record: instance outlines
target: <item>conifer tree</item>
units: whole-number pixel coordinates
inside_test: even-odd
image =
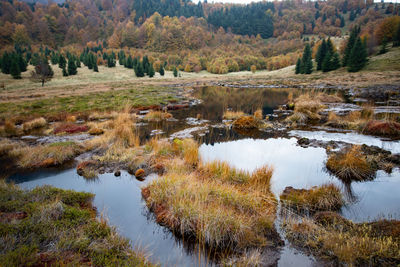
[[[154,77],[155,73],[155,72],[154,68],[152,64],[149,64],[148,70],[148,74],[150,78]]]
[[[65,57],[61,54],[60,53],[59,60],[59,68],[64,69],[66,66],[66,61]]]
[[[330,72],[328,71],[332,70],[332,55],[330,51],[327,51],[329,52],[325,55],[322,65],[322,71],[325,72]]]
[[[68,72],[66,71],[66,67],[64,66],[62,70],[62,74],[64,77],[68,76]]]
[[[10,73],[14,79],[21,79],[21,71],[19,65],[17,56],[13,56],[12,58],[10,70]]]
[[[2,59],[2,64],[1,69],[2,67],[2,72],[5,74],[10,74],[11,64],[11,60],[12,62],[11,56],[8,52],[4,52]]]
[[[301,60],[302,59],[298,58],[295,69],[295,74],[300,74],[301,72]]]
[[[97,57],[95,57],[93,68],[94,72],[99,72],[98,67],[97,61]]]
[[[394,34],[393,39],[393,47],[395,47],[400,46],[400,21],[397,26],[397,28]],[[399,10],[400,12],[400,9]]]
[[[344,55],[342,63],[343,66],[347,66],[349,62],[350,55],[352,51],[354,45],[360,32],[360,28],[358,26],[354,26],[352,30],[346,46]]]
[[[322,63],[326,54],[327,50],[326,43],[325,39],[324,39],[321,44],[318,48],[317,53],[315,59],[317,63],[317,70],[321,70],[322,68]]]
[[[174,77],[178,77],[178,72],[176,67],[174,65],[173,72]]]
[[[378,54],[385,54],[387,51],[387,47],[388,43],[386,35],[383,38],[381,45],[381,46],[380,50]]]
[[[159,72],[161,76],[164,76],[165,73],[164,68],[161,64]]]
[[[21,72],[23,72],[27,71],[27,63],[23,56],[20,54],[17,55],[18,62],[20,69]]]
[[[72,58],[71,57],[68,61],[68,75],[76,75],[77,73],[77,68],[75,64],[75,60]]]
[[[309,43],[307,43],[304,49],[302,60],[302,69],[301,73],[307,74],[311,74],[313,69],[313,66],[311,54],[311,49]]]
[[[340,58],[338,53],[336,52],[335,52],[332,57],[331,64],[332,64],[331,69],[334,70],[335,70],[341,67]]]
[[[351,72],[356,72],[360,70],[366,65],[367,61],[367,54],[365,42],[361,41],[360,37],[357,37],[349,58],[348,67],[348,71]]]
[[[139,61],[138,62],[136,66],[135,71],[136,77],[144,77],[145,74],[144,73],[143,63]]]

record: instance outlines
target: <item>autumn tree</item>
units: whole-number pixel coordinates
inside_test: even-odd
[[[47,59],[41,59],[39,63],[35,66],[35,70],[31,72],[31,81],[36,82],[40,82],[42,85],[43,88],[44,84],[44,83],[50,81],[54,74],[54,73],[50,65],[48,64]]]

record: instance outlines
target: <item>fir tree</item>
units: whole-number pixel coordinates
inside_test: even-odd
[[[51,60],[51,64],[55,65],[58,64],[59,60],[59,55],[56,53],[52,52],[50,60]]]
[[[173,68],[173,73],[174,77],[178,77],[178,71],[176,67]]]
[[[97,61],[97,57],[95,57],[93,68],[94,72],[99,72],[98,67]]]
[[[12,62],[11,56],[8,52],[4,52],[2,59],[2,64],[1,69],[4,74],[10,74],[11,64],[11,60]]]
[[[161,64],[159,72],[161,76],[164,76],[165,73],[164,68]]]
[[[149,64],[148,70],[148,74],[150,78],[154,77],[155,73],[155,72],[154,68],[152,64]]]
[[[360,41],[362,40],[358,36],[353,47],[349,58],[348,67],[348,71],[351,72],[356,72],[360,70],[366,65],[367,61],[367,52],[365,42]]]
[[[18,59],[16,56],[13,56],[12,58],[10,70],[10,73],[14,79],[21,79],[21,71],[19,66]]]
[[[295,69],[295,74],[300,74],[301,72],[301,60],[302,59],[298,58]]]
[[[133,67],[133,60],[131,56],[130,55],[126,61],[126,67],[130,69],[134,68]]]
[[[145,74],[144,73],[143,63],[139,61],[136,66],[135,71],[136,77],[144,77]]]
[[[75,60],[72,58],[68,60],[68,75],[76,75],[77,73],[77,68],[75,64]]]
[[[349,62],[350,55],[352,51],[354,45],[358,35],[359,35],[360,29],[358,26],[354,26],[352,30],[346,46],[344,55],[342,63],[343,66],[347,66],[347,65]]]
[[[324,39],[321,44],[318,48],[317,53],[315,59],[317,63],[317,70],[321,70],[322,68],[322,63],[326,54],[327,50],[326,43],[325,39]]]
[[[65,57],[61,54],[60,53],[59,60],[59,68],[64,69],[66,66],[66,61]]]
[[[302,70],[301,72],[305,74],[311,74],[313,69],[313,66],[311,54],[311,49],[309,44],[307,43],[304,49],[302,60]]]
[[[20,54],[17,55],[18,60],[19,68],[20,66],[20,71],[23,72],[27,71],[27,65],[28,65],[26,61],[22,55]]]
[[[62,70],[62,74],[64,77],[68,76],[68,73],[65,66]]]
[[[400,23],[398,23],[396,32],[395,33],[393,37],[393,47],[395,47],[400,46]]]
[[[380,50],[378,54],[385,54],[387,51],[387,47],[388,43],[386,35],[383,38],[381,45],[381,46]]]
[[[322,65],[322,71],[325,72],[330,72],[328,71],[332,70],[332,55],[330,51],[327,51],[329,52],[325,55]]]
[[[341,67],[340,58],[338,53],[336,52],[335,52],[332,57],[331,65],[332,63],[331,69],[334,70],[335,70]]]

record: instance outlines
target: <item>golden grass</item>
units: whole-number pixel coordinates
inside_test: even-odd
[[[67,116],[66,121],[69,122],[76,122],[77,119],[76,116],[70,115],[71,116]]]
[[[10,137],[17,136],[18,134],[18,129],[16,128],[15,123],[8,119],[6,119],[4,125],[5,126],[0,127],[0,134],[1,136]]]
[[[310,219],[303,218],[301,222],[296,221],[290,218],[285,224],[288,239],[300,246],[312,251],[316,255],[321,256],[328,259],[337,260],[339,265],[354,266],[396,266],[400,260],[400,242],[399,235],[394,235],[391,231],[384,234],[385,230],[377,233],[377,230],[383,225],[394,225],[398,230],[399,226],[395,221],[384,221],[373,223],[354,224],[344,219],[336,220],[333,223],[321,225],[316,223]]]
[[[344,152],[333,154],[330,156],[326,164],[327,169],[341,179],[345,181],[357,180],[360,181],[368,179],[373,179],[375,175],[375,170],[372,166],[368,161],[366,156],[361,152],[361,147],[357,145],[353,145],[350,149]]]
[[[295,189],[290,187],[286,188],[280,196],[280,200],[286,204],[300,211],[306,210],[311,212],[320,211],[326,211],[337,210],[341,208],[344,203],[344,200],[339,188],[332,184],[326,184],[321,186],[312,188],[308,190],[302,189]]]
[[[151,111],[145,115],[144,120],[150,121],[154,121],[157,122],[173,118],[172,114],[168,113],[169,112],[157,111],[153,111],[153,110]]]
[[[42,128],[46,126],[47,125],[47,121],[42,117],[40,118],[39,118],[23,123],[22,127],[24,132],[28,132],[32,130]]]
[[[226,111],[225,111],[223,115],[223,119],[230,120],[235,120],[241,117],[245,116],[245,113],[241,111],[234,111],[228,110]]]
[[[238,129],[255,129],[259,127],[261,125],[259,120],[252,116],[242,116],[234,121],[232,126]]]
[[[263,116],[262,109],[257,109],[254,113],[254,117],[258,120],[263,120]]]
[[[241,249],[253,246],[265,246],[274,244],[278,238],[273,226],[276,214],[276,201],[270,190],[270,181],[273,171],[271,167],[267,166],[259,169],[252,174],[232,168],[226,163],[222,162],[198,163],[196,167],[189,167],[188,163],[198,159],[196,149],[194,149],[194,141],[185,140],[180,142],[174,141],[171,145],[166,147],[165,142],[157,145],[155,140],[151,143],[152,153],[158,153],[164,150],[164,159],[168,154],[169,160],[165,161],[166,170],[165,174],[142,189],[142,193],[148,206],[155,214],[158,222],[165,225],[175,232],[185,236],[194,236],[202,243],[221,248],[234,246]],[[192,147],[188,152],[183,147]],[[188,153],[191,155],[188,160]]]
[[[290,116],[286,119],[287,122],[304,124],[310,121],[318,120],[322,117],[318,113],[325,108],[320,99],[323,97],[316,97],[320,94],[315,95],[317,94],[311,92],[304,94],[297,97],[294,102],[295,106],[294,107],[294,114]]]
[[[23,168],[36,168],[53,166],[60,165],[67,161],[72,160],[75,156],[79,154],[83,151],[83,147],[73,142],[62,142],[60,143],[55,143],[47,145],[29,146],[21,146],[16,148],[12,150],[8,153],[11,158],[17,159],[17,163],[18,167]]]

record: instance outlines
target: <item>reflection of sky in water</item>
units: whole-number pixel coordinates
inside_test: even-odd
[[[377,146],[393,153],[400,153],[400,141],[390,141],[384,140],[378,137],[371,136],[358,134],[353,132],[343,133],[338,133],[322,131],[308,131],[294,130],[289,132],[290,135],[323,141],[340,141],[353,144],[360,145],[365,144],[371,146]]]
[[[240,169],[251,171],[266,164],[270,164],[274,166],[274,173],[272,179],[272,190],[277,197],[287,185],[296,188],[306,188],[327,183],[332,182],[340,186],[340,187],[349,200],[351,195],[355,196],[356,200],[343,209],[344,216],[355,221],[361,221],[374,219],[382,215],[400,218],[400,178],[400,172],[396,170],[391,176],[381,171],[377,173],[377,177],[374,181],[354,183],[351,184],[351,192],[337,179],[324,171],[326,156],[324,148],[304,148],[297,145],[295,138],[287,139],[282,138],[261,140],[246,139],[210,145],[203,145],[199,148],[202,159],[206,161],[217,160],[223,160]]]
[[[48,184],[59,188],[90,192],[96,194],[94,203],[99,213],[104,213],[112,225],[116,226],[118,230],[124,237],[129,238],[132,242],[133,246],[137,246],[150,253],[154,262],[162,262],[164,266],[195,266],[200,262],[203,266],[206,259],[202,256],[200,260],[198,255],[187,254],[187,250],[183,249],[181,242],[176,242],[174,237],[171,232],[155,223],[155,221],[147,218],[147,209],[141,195],[140,187],[145,184],[137,180],[126,172],[122,172],[121,177],[116,177],[112,174],[107,174],[101,175],[99,179],[90,182],[77,175],[75,169],[60,172],[52,171],[39,172],[23,175],[23,177],[15,177],[15,182],[23,182],[19,184],[22,188],[31,188]]]

